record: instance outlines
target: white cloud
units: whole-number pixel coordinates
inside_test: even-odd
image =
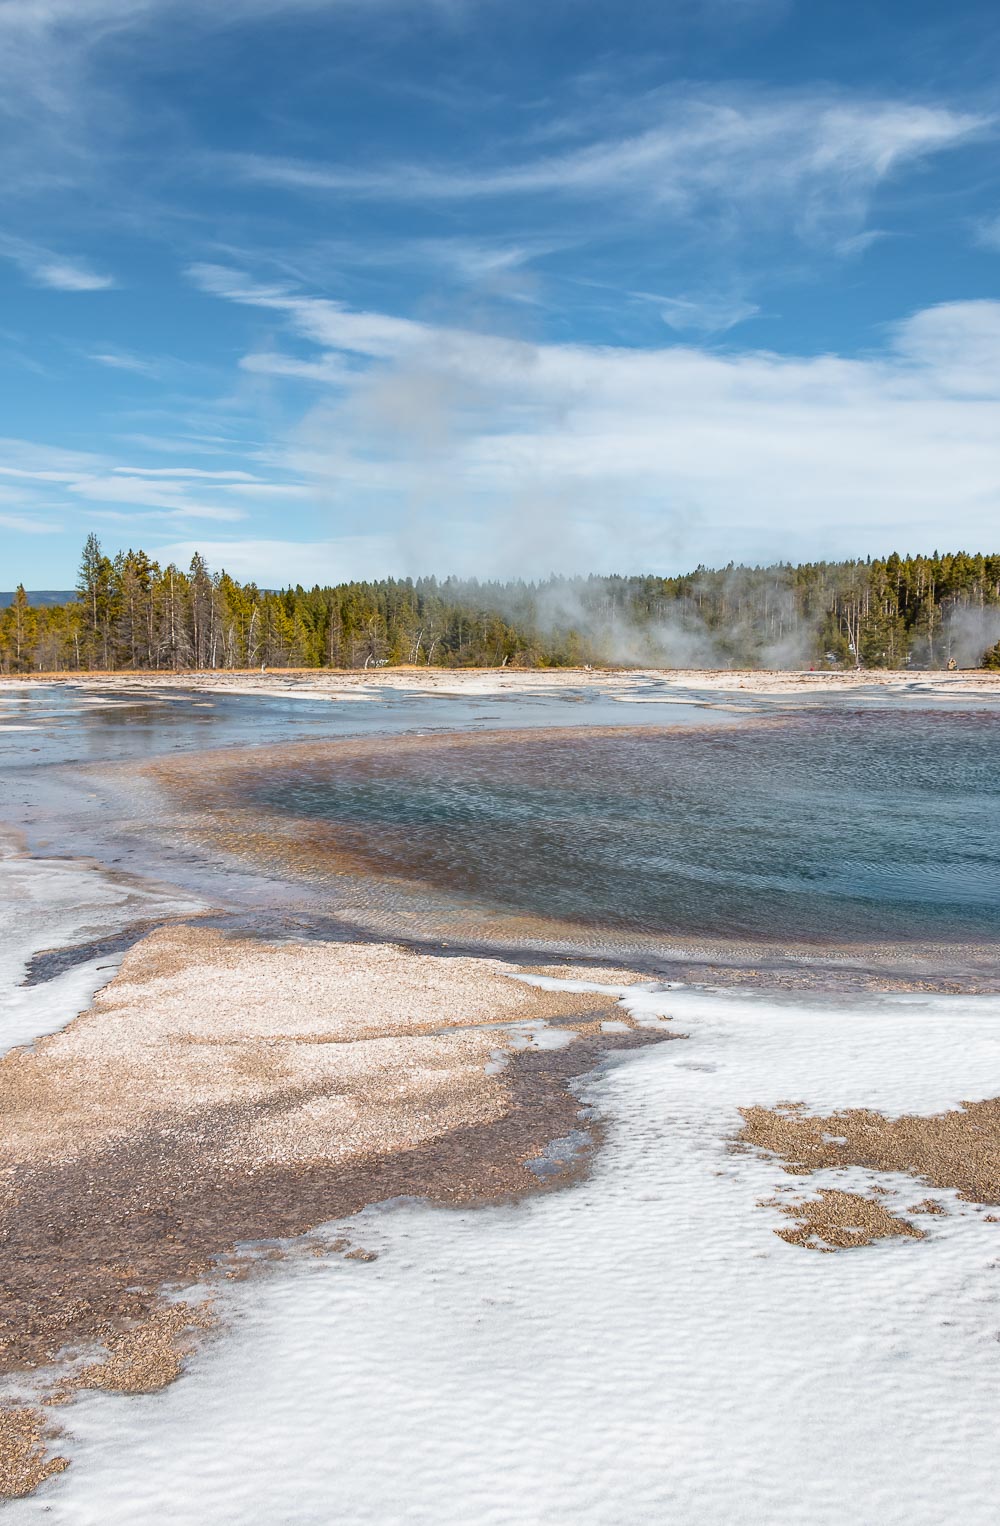
[[[920,103],[789,92],[676,94],[656,104],[657,118],[639,132],[595,140],[563,153],[498,165],[404,163],[371,167],[329,164],[252,154],[231,154],[215,160],[244,181],[304,192],[333,192],[416,202],[535,196],[642,200],[644,207],[680,217],[700,217],[714,210],[727,215],[735,209],[789,217],[802,235],[849,241],[878,185],[909,164],[967,141],[993,128],[992,117]]]
[[[58,533],[62,527],[57,524],[40,520],[24,515],[15,515],[0,513],[0,527],[14,532],[32,535],[45,535]]]
[[[359,535],[320,541],[301,541],[281,539],[252,539],[172,542],[157,548],[156,555],[163,562],[173,561],[178,565],[186,565],[195,552],[200,552],[213,568],[224,569],[237,579],[252,579],[262,586],[274,588],[301,583],[306,587],[390,575],[397,570],[396,560],[397,548],[393,536]]]
[[[242,357],[239,364],[242,369],[250,373],[290,379],[304,380],[331,385],[343,384],[357,378],[357,371],[342,358],[330,356],[319,361],[302,359],[284,354],[271,352],[255,352]]]
[[[46,470],[30,470],[4,466],[0,466],[0,475],[24,480],[30,482],[68,483],[73,481],[76,474],[71,472]]]
[[[856,233],[847,235],[838,239],[835,244],[835,249],[838,254],[848,258],[864,254],[868,249],[888,236],[887,229],[865,229]]]
[[[153,378],[159,377],[160,369],[156,363],[124,352],[107,351],[103,352],[92,352],[89,357],[94,362],[107,367]]]
[[[31,483],[18,482],[13,485],[6,482],[0,482],[0,510],[7,514],[7,525],[13,527],[16,519],[18,528],[30,529],[35,522],[30,517],[51,506],[48,502],[39,497]],[[42,524],[38,533],[46,533],[47,527]]]
[[[0,235],[0,256],[8,259],[18,266],[29,280],[36,285],[58,290],[74,292],[89,292],[107,290],[116,284],[113,277],[96,272],[84,262],[64,258],[43,247],[11,235]]]
[[[112,277],[94,272],[86,266],[64,260],[45,260],[28,272],[36,284],[58,290],[74,292],[86,292],[108,290],[116,284]]]
[[[88,476],[75,480],[68,485],[70,493],[78,499],[105,505],[119,503],[133,504],[142,509],[164,511],[175,516],[224,521],[236,521],[245,517],[241,510],[225,505],[217,505],[189,499],[183,482],[163,481],[122,473],[113,473],[109,475]]]
[[[291,503],[296,500],[306,500],[311,498],[312,490],[308,485],[282,482],[263,483],[257,482],[248,484],[238,483],[225,484],[222,490],[228,493],[242,496],[249,502],[256,500],[273,499],[279,502]]]
[[[941,304],[917,313],[895,330],[895,348],[899,354],[925,373],[932,373],[940,389],[949,394],[963,394],[994,402],[1000,397],[1000,301],[975,300]]]
[[[978,243],[985,248],[1000,251],[1000,215],[982,222],[976,231]]]
[[[73,200],[82,190],[89,192],[88,214],[100,196],[109,217],[127,221],[138,197],[147,233],[158,211],[141,193],[141,176],[132,178],[151,117],[178,117],[176,100],[163,113],[161,101],[135,90],[135,75],[153,56],[168,56],[180,37],[187,52],[199,53],[205,41],[247,26],[285,25],[291,17],[326,16],[339,12],[368,19],[394,9],[417,11],[421,21],[436,11],[446,16],[477,0],[228,0],[220,6],[201,0],[0,0],[0,172],[7,201],[19,196],[32,200],[58,192]],[[68,272],[56,268],[51,282],[66,290],[95,290],[66,283]],[[127,182],[114,178],[124,155],[128,160]]]
[[[955,543],[984,546],[996,539],[1000,496],[1000,303],[953,303],[920,312],[890,330],[884,348],[863,357],[785,356],[757,350],[722,353],[682,344],[653,349],[531,343],[366,313],[215,274],[213,287],[233,300],[279,310],[295,333],[335,356],[345,349],[370,361],[351,391],[311,408],[285,451],[285,466],[311,484],[340,532],[377,523],[397,534],[397,570],[546,571],[550,566],[599,568],[673,565],[734,557],[851,555]]]
[[[260,448],[259,442],[248,441],[217,435],[198,434],[184,432],[173,435],[157,435],[133,431],[119,434],[116,438],[130,446],[136,446],[159,455],[172,455],[231,456],[244,460],[254,455]]]
[[[20,519],[53,507],[52,498],[59,498],[58,507],[88,522],[165,525],[199,521],[236,524],[246,521],[262,499],[299,501],[306,491],[301,482],[271,481],[239,468],[213,470],[187,465],[156,467],[122,465],[96,453],[72,452],[14,439],[0,440],[0,459],[9,464],[0,465],[0,508],[17,504]]]
[[[639,295],[656,304],[664,321],[677,332],[694,332],[708,335],[725,332],[761,312],[758,305],[736,297],[713,296],[672,298],[640,293]]]
[[[208,7],[203,0],[2,0],[0,7],[0,71],[16,95],[34,99],[36,107],[47,113],[72,115],[79,104],[76,94],[91,58],[104,43],[159,25],[180,23],[203,32],[222,31],[244,23],[283,22],[292,14],[323,13],[337,9],[361,11],[413,4],[413,0],[231,0],[223,7]],[[445,12],[463,8],[464,0],[423,0],[424,10]],[[11,112],[13,101],[3,103]]]
[[[253,483],[259,481],[253,474],[238,470],[230,471],[210,470],[194,467],[147,468],[128,466],[118,466],[113,469],[115,473],[135,478],[166,479],[192,479],[215,480],[229,482]]]
[[[0,458],[4,463],[0,468],[1,474],[49,481],[68,480],[96,465],[102,459],[95,453],[68,450],[64,448],[10,437],[0,437]]]
[[[521,269],[532,261],[555,251],[559,246],[551,241],[534,244],[502,242],[498,243],[459,237],[437,239],[426,239],[415,242],[407,252],[408,258],[423,258],[432,263],[441,265],[464,281],[477,284],[490,281]]]
[[[4,0],[0,12],[0,30],[36,34],[60,28],[82,28],[93,27],[130,29],[141,25],[149,16],[185,12],[197,17],[202,10],[201,0]],[[371,4],[371,0],[230,0],[225,15],[205,19],[208,25],[223,25],[227,22],[271,15],[280,18],[292,11],[325,10],[339,4],[343,6]]]
[[[240,272],[218,265],[198,263],[188,268],[189,277],[204,291],[236,303],[287,312],[294,320],[296,326],[304,336],[315,340],[336,334],[328,341],[338,349],[368,356],[376,355],[393,356],[404,346],[420,342],[432,331],[425,325],[408,319],[350,309],[346,304],[327,299],[315,299],[297,295],[281,284],[260,284]]]

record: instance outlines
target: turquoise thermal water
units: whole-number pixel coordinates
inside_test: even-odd
[[[735,729],[487,736],[460,745],[378,749],[339,759],[335,747],[322,760],[260,773],[243,802],[271,815],[339,828],[372,872],[396,875],[508,911],[600,927],[657,933],[823,940],[993,940],[1000,931],[1000,715],[990,712],[823,711]]]

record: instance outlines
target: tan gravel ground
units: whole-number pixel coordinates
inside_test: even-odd
[[[416,1194],[440,1203],[470,1203],[552,1189],[586,1170],[585,1154],[555,1177],[538,1177],[527,1166],[552,1140],[579,1128],[579,1104],[569,1084],[607,1052],[661,1041],[665,1034],[636,1030],[609,996],[539,991],[498,960],[428,956],[381,944],[260,943],[176,924],[149,935],[126,955],[118,975],[68,1028],[0,1060],[0,1134],[4,1163],[0,1212],[5,1264],[0,1289],[0,1373],[35,1376],[45,1403],[62,1402],[80,1385],[146,1392],[177,1376],[189,1338],[211,1321],[209,1310],[163,1301],[164,1291],[238,1272],[241,1246],[287,1238],[386,1198]],[[16,1493],[51,1472],[35,1411],[18,1402],[0,1409],[0,1492]],[[555,1023],[557,1048],[537,1048],[536,1036]]]
[[[506,1038],[489,1025],[609,1011],[609,997],[545,992],[510,978],[498,961],[430,957],[379,944],[270,944],[228,939],[212,930],[185,926],[165,928],[147,937],[125,957],[119,974],[74,1024],[0,1064],[0,1110],[6,1177],[30,1164],[63,1165],[171,1119],[192,1118],[212,1108],[236,1109],[219,1163],[242,1171],[408,1147],[452,1128],[492,1122],[507,1109],[506,1089],[483,1069]]]

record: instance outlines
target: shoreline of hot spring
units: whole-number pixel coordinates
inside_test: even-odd
[[[298,695],[319,699],[374,697],[386,689],[432,694],[477,695],[557,693],[586,686],[613,696],[624,689],[634,702],[638,688],[660,699],[706,692],[740,695],[812,695],[848,693],[872,689],[888,694],[947,697],[972,696],[1000,700],[1000,672],[978,669],[955,670],[863,669],[849,671],[677,669],[635,668],[466,669],[404,666],[352,670],[314,669],[51,672],[0,677],[0,693],[43,685],[65,686],[105,692],[183,688],[218,693],[244,693],[283,697]]]

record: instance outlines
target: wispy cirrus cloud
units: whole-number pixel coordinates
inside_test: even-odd
[[[94,452],[76,450],[9,437],[0,437],[0,475],[26,480],[51,481],[67,481],[94,468],[103,459]]]
[[[71,292],[91,292],[108,290],[116,284],[113,277],[99,273],[80,263],[57,259],[46,259],[27,270],[35,284],[57,290]]]
[[[182,24],[202,32],[224,32],[248,23],[285,22],[292,16],[323,15],[332,11],[355,12],[415,8],[445,16],[469,8],[475,0],[231,0],[223,7],[209,7],[200,0],[2,0],[0,7],[0,75],[10,82],[12,95],[0,103],[0,114],[17,115],[28,100],[39,110],[56,116],[78,114],[80,92],[104,45],[132,35],[140,36],[154,26]]]
[[[45,516],[51,506],[42,499],[36,499],[30,491],[25,491],[25,485],[0,482],[0,528],[26,535],[41,536],[58,533],[62,527]]]
[[[0,13],[0,31],[21,32],[36,35],[63,28],[131,29],[142,25],[152,16],[186,14],[201,19],[206,26],[220,28],[245,20],[273,16],[279,19],[295,12],[323,11],[338,6],[345,9],[370,5],[373,0],[232,0],[218,15],[208,15],[200,0],[4,0]],[[453,10],[458,8],[457,0],[423,0],[427,9]],[[383,7],[406,0],[381,0]]]
[[[162,482],[120,471],[107,474],[96,474],[77,477],[66,484],[66,490],[73,499],[102,506],[127,504],[150,513],[161,512],[173,517],[227,521],[237,521],[246,517],[243,511],[230,505],[207,502],[189,497],[185,482]]]
[[[685,92],[653,102],[654,119],[638,131],[594,139],[564,152],[504,163],[431,163],[422,161],[366,166],[333,164],[244,153],[217,154],[210,164],[247,183],[306,193],[333,193],[406,202],[443,202],[559,195],[563,199],[642,199],[650,209],[680,217],[700,216],[712,210],[754,209],[757,215],[787,215],[804,236],[838,232],[862,219],[871,196],[881,183],[918,161],[964,143],[993,129],[991,115],[916,102],[859,98],[820,92],[716,92]]]
[[[28,516],[0,513],[0,527],[23,534],[34,535],[45,535],[58,534],[62,528],[60,524],[49,521],[43,521]]]
[[[252,374],[332,385],[345,384],[356,378],[356,370],[345,358],[329,356],[319,360],[303,359],[272,351],[258,351],[242,356],[238,364],[242,370]]]
[[[394,356],[404,346],[421,342],[430,331],[427,325],[415,320],[353,309],[338,301],[300,296],[286,285],[279,283],[261,283],[239,271],[208,263],[196,263],[188,268],[188,275],[202,291],[240,304],[288,313],[306,337],[322,340],[324,335],[336,331],[335,348],[364,355]]]
[[[648,292],[635,292],[630,295],[653,305],[668,326],[678,332],[691,332],[703,335],[723,334],[760,313],[760,306],[739,296],[716,293],[672,297]]]
[[[984,248],[1000,251],[1000,214],[979,223],[975,231],[977,242]]]
[[[116,285],[115,279],[110,275],[96,271],[86,261],[61,256],[48,249],[20,238],[8,235],[0,235],[0,256],[14,263],[34,285],[69,292],[91,292],[108,290]]]
[[[118,370],[155,379],[160,375],[161,367],[155,362],[120,350],[91,351],[88,358],[93,362],[114,370]]]
[[[303,492],[301,482],[288,482],[285,477],[266,477],[241,469],[210,469],[193,465],[155,466],[120,464],[102,453],[69,451],[16,439],[0,440],[0,508],[19,511],[7,515],[6,527],[28,533],[31,527],[46,524],[35,516],[56,507],[86,522],[132,523],[147,522],[153,527],[182,526],[187,522],[241,523],[251,517],[260,495],[269,493],[292,502]]]
[[[201,0],[0,0],[0,160],[6,197],[42,202],[55,193],[72,196],[83,188],[112,183],[126,155],[135,169],[134,142],[146,132],[151,112],[159,112],[168,133],[178,127],[179,113],[155,91],[138,95],[134,79],[156,50],[169,54],[180,36],[188,53],[206,40],[226,47],[227,37],[244,29],[250,34],[297,20],[331,21],[338,16],[362,19],[375,12],[442,16],[446,20],[476,4],[479,0],[227,0],[226,5],[210,5]],[[142,196],[137,182],[118,180],[115,198],[104,205],[104,217],[128,221],[129,203]],[[155,194],[142,200],[141,220],[147,227],[160,209]]]
[[[216,481],[224,483],[255,484],[261,480],[253,474],[239,470],[211,470],[194,467],[149,468],[130,466],[118,466],[114,468],[115,474],[136,478]]]

